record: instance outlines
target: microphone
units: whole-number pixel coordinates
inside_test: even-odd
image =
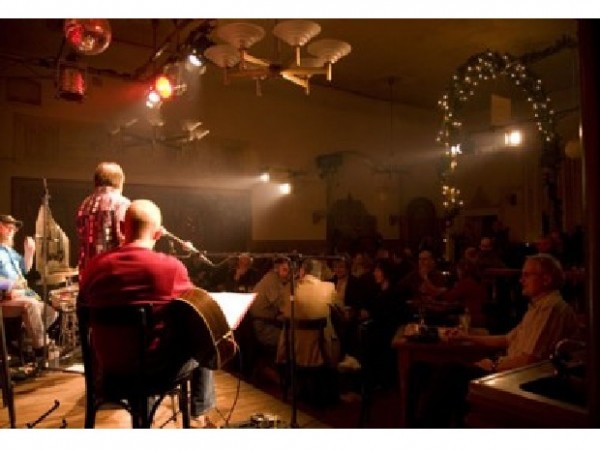
[[[172,233],[168,231],[164,226],[161,231],[164,236],[175,241],[181,245],[185,249],[189,251],[198,255],[199,259],[208,265],[212,267],[216,267],[214,263],[207,258],[204,253],[194,247],[192,243],[184,241]]]

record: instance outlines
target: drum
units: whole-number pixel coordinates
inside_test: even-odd
[[[71,310],[75,308],[77,296],[79,291],[79,287],[78,284],[72,284],[72,285],[50,291],[49,294],[51,305],[56,309],[60,311],[67,309]]]

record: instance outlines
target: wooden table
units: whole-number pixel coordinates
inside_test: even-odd
[[[478,361],[490,354],[490,348],[469,342],[447,341],[441,341],[433,343],[421,343],[407,340],[405,336],[403,327],[400,327],[397,332],[392,341],[392,347],[396,348],[399,380],[400,406],[400,414],[399,423],[401,427],[406,427],[408,423],[407,419],[409,415],[407,397],[408,399],[408,384],[410,369],[415,362],[441,363],[456,362],[462,362],[466,363]]]

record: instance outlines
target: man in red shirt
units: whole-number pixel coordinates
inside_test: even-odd
[[[192,355],[190,351],[177,343],[175,336],[179,331],[164,326],[160,319],[160,315],[165,306],[184,292],[195,288],[188,276],[186,267],[175,257],[154,251],[154,245],[162,234],[162,219],[160,209],[150,200],[134,200],[126,211],[123,229],[124,241],[120,247],[101,254],[90,260],[80,287],[80,301],[95,307],[112,306],[123,304],[153,304],[155,316],[159,318],[154,330],[155,334],[151,348],[154,353],[151,360],[157,362],[157,369],[168,372],[181,368]],[[216,401],[212,371],[202,367],[194,370],[191,384],[192,408],[192,416],[197,416],[196,424],[203,425],[206,420],[206,412],[214,406]],[[113,370],[127,370],[127,366],[131,363],[126,356],[127,339],[112,332],[104,334],[97,330],[94,335],[94,342],[97,353],[103,367]]]

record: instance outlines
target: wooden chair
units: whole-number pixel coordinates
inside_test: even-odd
[[[198,364],[187,364],[185,370],[175,376],[166,378],[152,375],[148,362],[148,348],[151,340],[154,321],[151,305],[133,305],[95,308],[80,304],[77,308],[77,315],[85,373],[86,405],[84,427],[94,428],[96,412],[102,404],[109,403],[120,405],[131,414],[133,428],[150,428],[157,408],[165,396],[177,389],[179,396],[179,405],[182,415],[183,428],[190,428],[190,405],[188,395],[188,384],[193,370]],[[136,349],[127,358],[135,362],[135,370],[127,373],[112,373],[102,370],[96,356],[93,334],[100,326],[104,331],[122,333],[125,329],[135,341],[129,348]]]
[[[19,360],[20,366],[24,366],[26,363],[26,359],[25,355],[26,351],[25,346],[25,330],[22,317],[5,317],[3,320],[5,334],[5,338],[8,352],[14,356],[18,356]],[[16,342],[16,347],[10,344],[12,342]]]
[[[325,400],[322,396],[323,392],[319,392],[318,386],[323,384],[325,374],[330,367],[329,354],[326,349],[325,336],[325,329],[327,325],[327,317],[313,319],[295,319],[294,324],[294,344],[295,361],[292,361],[291,322],[287,317],[283,322],[282,336],[284,353],[282,354],[280,345],[276,361],[282,366],[281,375],[281,381],[283,398],[287,399],[292,373],[294,371],[296,386],[300,387],[301,381],[309,390],[309,401],[319,403]],[[297,395],[298,391],[291,395]]]
[[[9,368],[9,358],[7,350],[3,318],[2,313],[2,309],[0,306],[0,386],[2,394],[3,406],[8,407],[10,425],[11,429],[16,427],[16,419],[14,403],[14,396]]]

